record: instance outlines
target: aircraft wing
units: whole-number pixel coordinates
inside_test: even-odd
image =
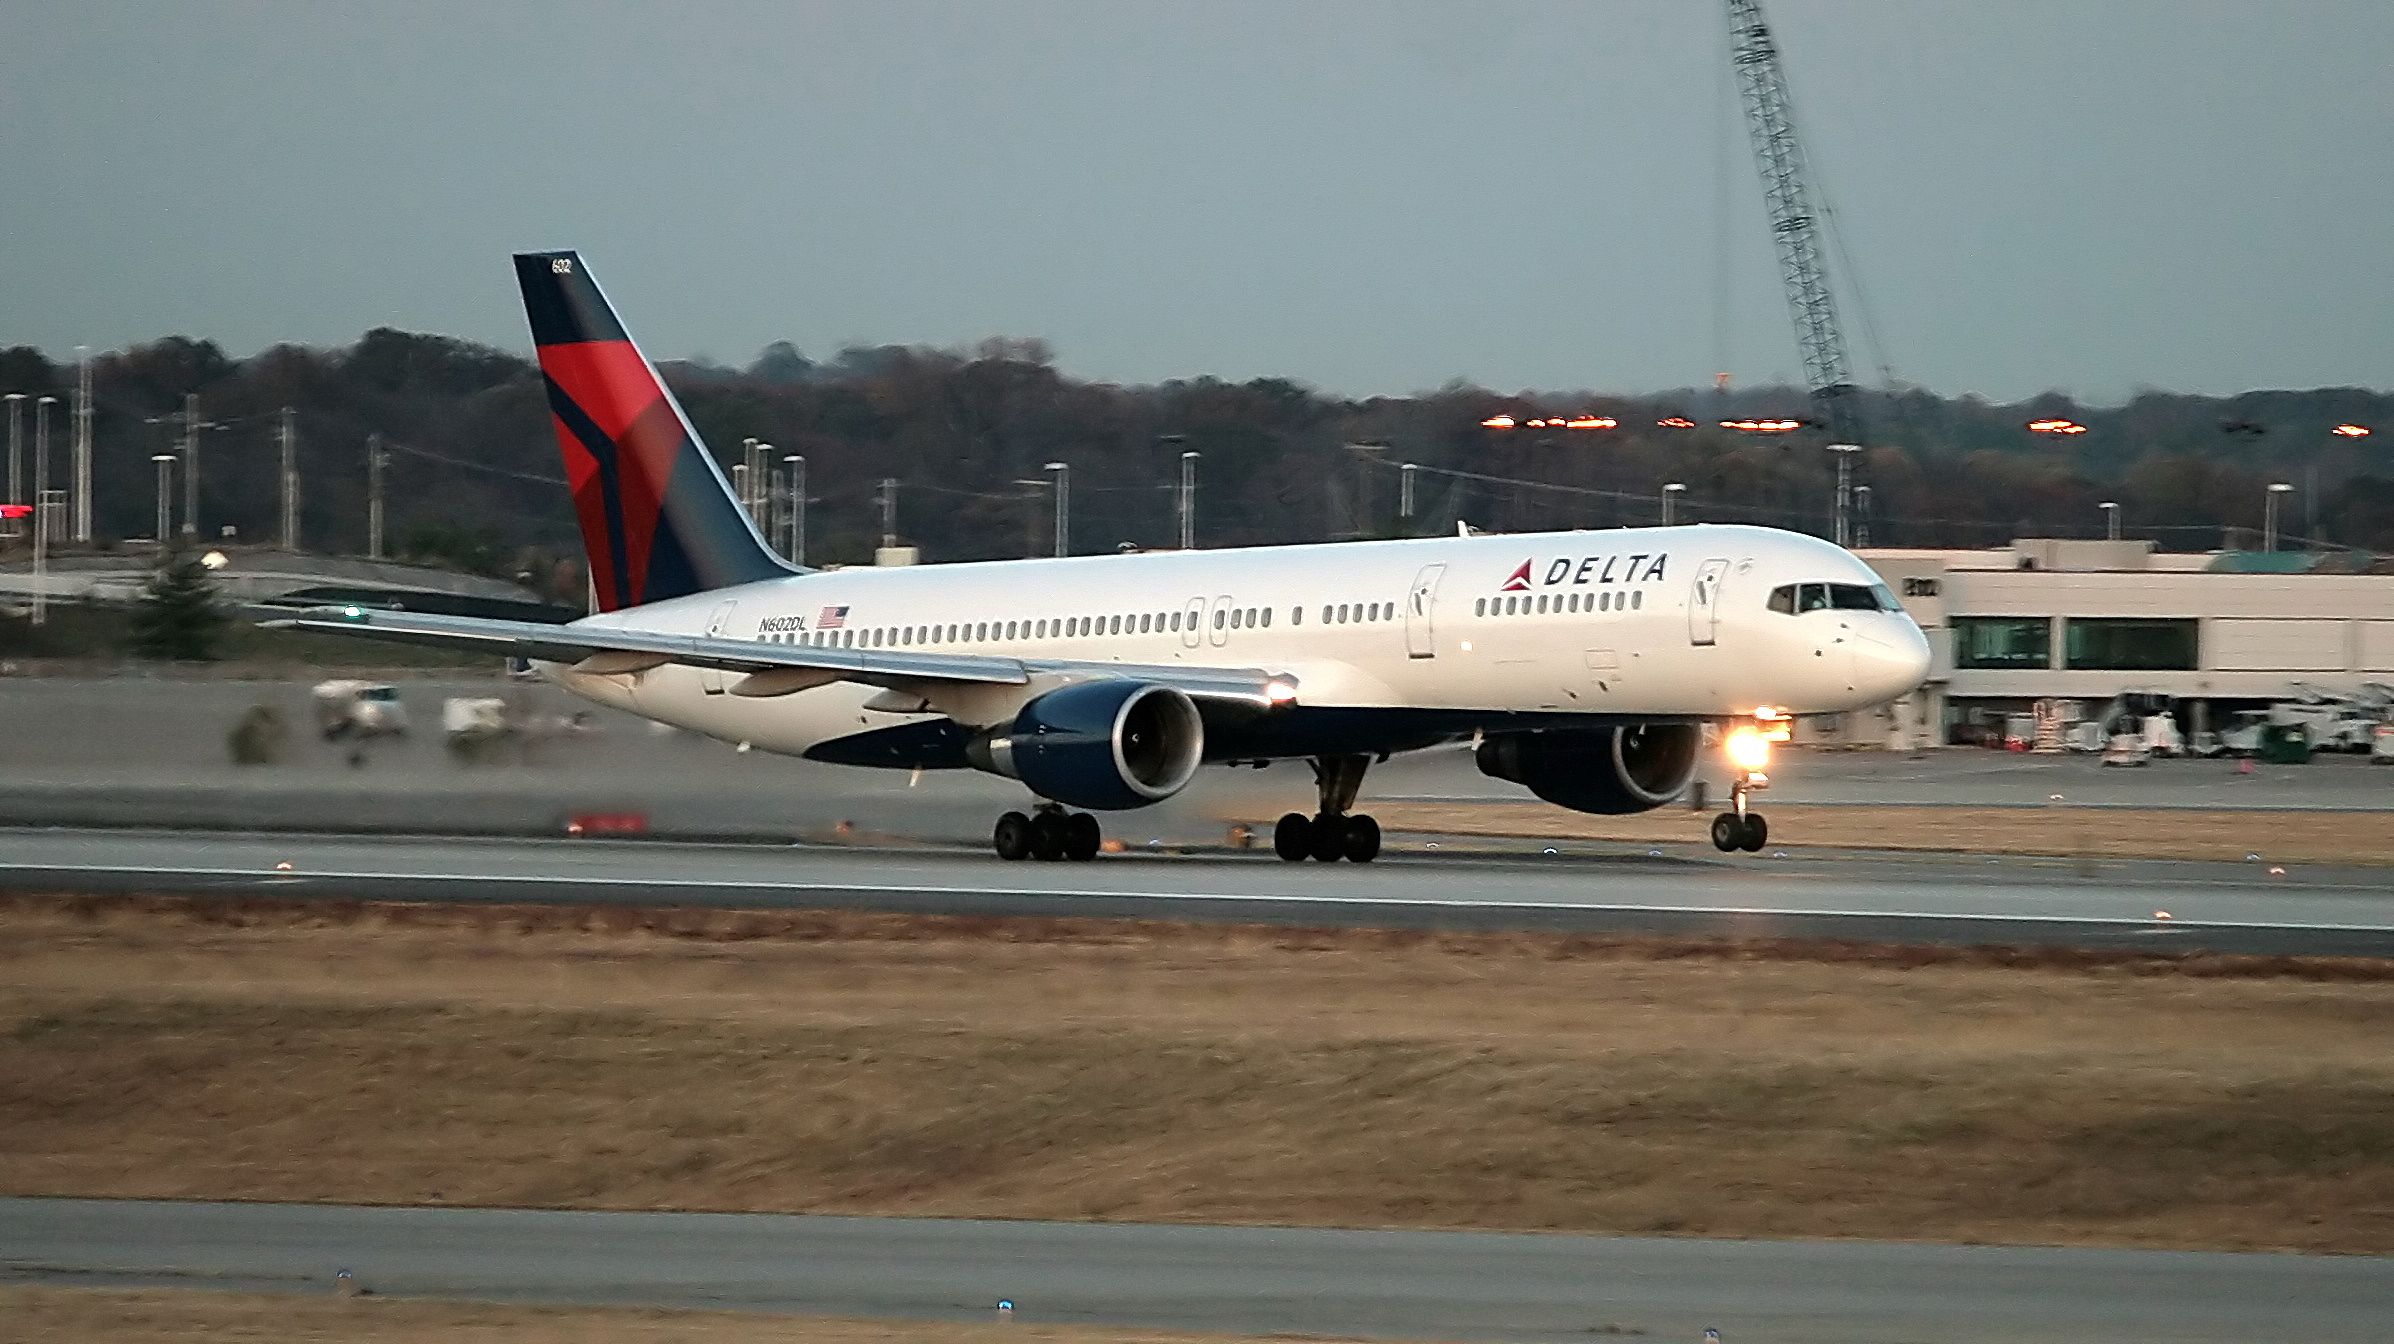
[[[1147,665],[1067,659],[1024,659],[986,654],[790,645],[637,630],[577,622],[565,625],[352,607],[317,607],[261,622],[266,628],[304,630],[562,664],[575,671],[598,675],[634,673],[670,664],[747,674],[730,692],[748,696],[782,695],[841,680],[905,691],[941,684],[1027,685],[1036,677],[1054,676],[1064,680],[1122,677],[1169,686],[1197,699],[1243,703],[1261,707],[1292,702],[1295,679],[1255,669]]]

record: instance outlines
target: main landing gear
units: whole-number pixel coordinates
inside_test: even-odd
[[[1749,809],[1750,793],[1768,786],[1767,766],[1772,743],[1788,738],[1786,718],[1770,711],[1757,711],[1756,723],[1738,726],[1729,732],[1723,744],[1731,769],[1731,810],[1715,816],[1709,832],[1716,848],[1723,852],[1759,852],[1768,841],[1768,827],[1765,817]]]
[[[1356,863],[1370,863],[1381,850],[1380,826],[1370,815],[1350,813],[1370,758],[1361,755],[1317,758],[1313,762],[1320,808],[1313,817],[1294,812],[1281,816],[1273,830],[1274,850],[1283,861],[1298,862],[1309,858],[1326,863],[1343,859]]]
[[[1090,861],[1100,850],[1102,835],[1098,821],[1087,813],[1067,813],[1060,805],[1041,802],[1029,816],[1015,810],[1003,814],[996,823],[991,840],[998,857],[1011,861],[1024,859]]]

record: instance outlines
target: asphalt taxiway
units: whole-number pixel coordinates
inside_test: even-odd
[[[650,1306],[995,1321],[1000,1300],[1014,1303],[1011,1320],[1290,1335],[1558,1342],[1612,1336],[1691,1341],[1713,1327],[1728,1341],[1769,1339],[1777,1344],[1885,1344],[1933,1339],[1958,1344],[2134,1339],[2145,1344],[2377,1340],[2394,1314],[2394,1258],[1196,1226],[17,1199],[0,1201],[0,1281],[129,1287],[180,1286],[330,1294],[341,1269],[378,1294],[531,1302]]]
[[[811,908],[991,915],[1073,915],[1338,926],[1556,931],[2308,955],[2394,956],[2394,885],[2383,870],[2314,868],[2276,874],[2255,864],[2107,863],[2091,870],[2067,861],[1965,857],[1893,858],[1811,853],[1707,858],[1581,850],[1490,855],[1415,837],[1372,866],[1282,864],[1265,853],[1193,855],[1135,852],[1084,863],[1009,863],[968,851],[646,841],[409,838],[277,833],[0,829],[0,890],[109,894],[136,892],[255,897]]]

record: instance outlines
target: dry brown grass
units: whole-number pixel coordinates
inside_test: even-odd
[[[2394,969],[2379,963],[1837,948],[814,914],[16,900],[0,904],[0,1189],[10,1193],[1487,1227],[2394,1251]]]
[[[2394,817],[2387,812],[2337,812],[1776,804],[1764,799],[1775,845],[1890,850],[2241,861],[2255,851],[2276,862],[2394,865]],[[1574,813],[1533,802],[1407,803],[1373,803],[1372,812],[1390,831],[1614,841],[1708,847],[1711,812],[1695,813],[1678,806],[1619,818]],[[1241,817],[1252,824],[1270,820]]]
[[[308,1298],[182,1290],[137,1291],[17,1287],[0,1289],[0,1316],[7,1338],[57,1344],[127,1344],[204,1339],[230,1344],[308,1344],[312,1341],[371,1344],[708,1344],[735,1340],[745,1344],[1123,1344],[1229,1344],[1233,1336],[1041,1325],[1026,1320],[955,1323],[750,1315],[722,1312],[509,1306],[372,1298]]]

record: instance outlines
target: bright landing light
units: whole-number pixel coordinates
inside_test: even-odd
[[[1740,771],[1750,773],[1760,772],[1768,766],[1771,748],[1771,738],[1760,727],[1746,724],[1735,729],[1726,737],[1725,746],[1728,761]]]

